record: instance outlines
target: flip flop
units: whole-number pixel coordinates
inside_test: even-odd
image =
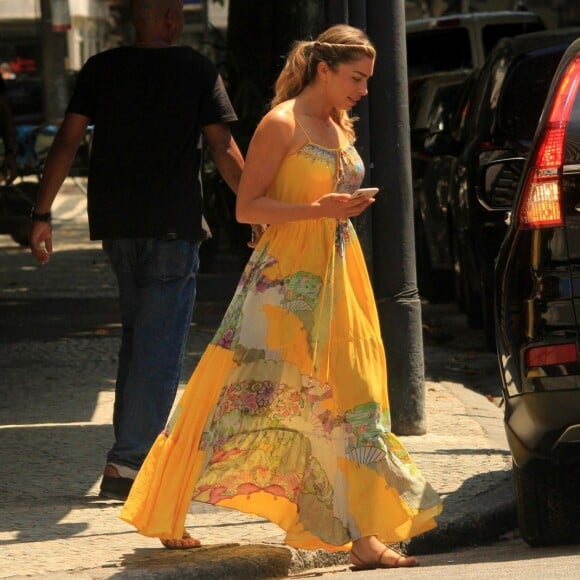
[[[385,546],[385,548],[380,554],[376,560],[372,562],[366,562],[359,557],[352,549],[350,553],[350,557],[352,565],[351,569],[354,571],[363,570],[369,570],[383,568],[390,568],[413,567],[419,566],[419,561],[413,556],[408,556],[393,547]],[[382,558],[388,551],[392,551],[397,557],[393,563],[382,562]]]

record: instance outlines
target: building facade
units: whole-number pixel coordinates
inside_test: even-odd
[[[66,35],[66,58],[65,67],[70,70],[78,70],[89,56],[103,50],[106,45],[109,28],[109,10],[107,0],[21,0],[3,0],[0,4],[0,61],[4,78],[9,78],[11,74],[15,76],[40,72],[42,66],[41,31],[43,9],[47,6],[51,8],[53,31]]]

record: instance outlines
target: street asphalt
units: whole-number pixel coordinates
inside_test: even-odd
[[[283,542],[284,532],[264,519],[202,504],[193,503],[185,523],[190,534],[201,539],[204,547],[186,551],[166,551],[157,540],[141,536],[118,518],[121,503],[97,497],[106,451],[112,440],[111,421],[117,353],[120,335],[115,282],[98,242],[88,241],[84,193],[68,182],[54,205],[55,252],[50,264],[39,266],[27,250],[16,245],[9,236],[0,235],[0,561],[0,578],[129,578],[250,579],[285,577],[328,566],[347,565],[347,555],[289,549]],[[484,350],[480,334],[465,329],[463,319],[453,305],[423,305],[427,434],[400,437],[420,468],[445,501],[437,530],[411,540],[405,548],[413,554],[426,554],[492,541],[516,526],[511,473],[511,460],[502,425],[502,411],[498,404],[499,382],[494,355]],[[182,379],[182,388],[219,323],[239,274],[202,274]]]

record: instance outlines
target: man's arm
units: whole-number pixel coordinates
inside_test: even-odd
[[[234,193],[237,194],[239,184],[244,163],[243,157],[235,140],[232,135],[228,126],[224,124],[212,124],[202,128],[206,143],[214,161],[223,179]]]
[[[68,113],[57,133],[49,151],[43,171],[37,200],[34,209],[35,214],[46,214],[50,212],[54,200],[70,170],[80,144],[85,134],[86,128],[89,122],[89,118],[79,114]],[[30,237],[30,245],[32,253],[40,262],[44,263],[48,261],[52,252],[52,230],[50,222],[40,221],[33,221],[32,231]]]
[[[244,164],[244,160],[240,150],[227,125],[223,124],[213,124],[204,127],[202,129],[208,148],[217,167],[222,177],[233,192],[237,195],[240,180]],[[252,232],[251,240],[248,242],[248,246],[254,248],[267,226],[260,224],[251,224]]]

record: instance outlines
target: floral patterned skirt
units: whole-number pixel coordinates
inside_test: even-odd
[[[390,431],[385,355],[371,286],[356,235],[349,222],[321,220],[270,227],[253,254],[218,331],[202,357],[164,432],[159,436],[137,478],[120,516],[144,534],[164,538],[180,538],[191,499],[267,517],[286,531],[288,545],[306,549],[349,550],[351,541],[372,534],[385,542],[402,541],[432,529],[441,510],[440,499],[421,474],[398,439]],[[298,239],[311,248],[295,247]]]

